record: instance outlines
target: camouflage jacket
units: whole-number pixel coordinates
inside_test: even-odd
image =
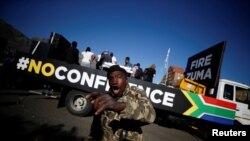
[[[126,108],[118,113],[110,110],[105,110],[99,118],[99,127],[96,127],[96,129],[99,128],[101,132],[99,135],[93,133],[94,136],[98,136],[100,138],[96,140],[111,141],[116,141],[121,140],[121,138],[124,140],[139,141],[143,141],[143,136],[141,126],[149,124],[154,122],[156,116],[155,111],[150,101],[147,97],[145,91],[138,88],[134,86],[130,87],[131,86],[127,85],[122,97],[120,97],[114,98],[119,102],[125,102],[126,104]]]

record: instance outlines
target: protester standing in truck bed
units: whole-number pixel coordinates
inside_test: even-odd
[[[150,67],[145,69],[144,72],[144,80],[149,82],[153,82],[153,79],[156,74],[156,65],[154,64],[153,63]]]
[[[76,41],[72,41],[71,46],[72,47],[67,48],[63,54],[63,59],[67,62],[71,64],[78,64],[79,66],[79,51],[77,47],[77,43]]]
[[[90,67],[91,62],[93,59],[94,53],[92,52],[90,47],[87,47],[85,51],[81,52],[79,59],[79,62],[81,66]]]

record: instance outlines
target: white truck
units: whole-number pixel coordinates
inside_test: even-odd
[[[232,81],[225,79],[219,79],[219,81],[216,99],[220,99],[226,101],[236,103],[236,111],[235,120],[240,123],[238,124],[246,125],[250,125],[250,86],[238,82]]]

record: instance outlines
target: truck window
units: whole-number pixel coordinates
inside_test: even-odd
[[[248,96],[248,90],[243,88],[237,87],[236,88],[236,101],[239,102],[247,104]]]
[[[225,84],[223,97],[226,99],[233,100],[233,86],[231,85]]]

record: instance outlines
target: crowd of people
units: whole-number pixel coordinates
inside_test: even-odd
[[[72,60],[74,60],[74,64],[78,64],[82,66],[88,67],[94,69],[104,70],[107,69],[103,67],[103,63],[106,62],[111,63],[114,65],[121,65],[127,67],[131,70],[131,73],[128,73],[128,76],[133,77],[136,79],[145,80],[143,81],[153,82],[153,78],[155,77],[156,73],[156,65],[154,64],[143,70],[141,67],[140,63],[132,64],[130,58],[131,57],[126,57],[125,60],[124,64],[119,63],[113,52],[110,52],[106,50],[102,52],[102,53],[98,55],[94,53],[91,49],[91,47],[86,47],[86,49],[85,50],[81,52],[77,49],[77,45],[76,41],[73,41],[72,44],[72,48],[69,49],[65,52],[68,54],[75,54],[69,59],[64,59],[67,60],[69,64],[70,63],[72,64],[73,63]]]

